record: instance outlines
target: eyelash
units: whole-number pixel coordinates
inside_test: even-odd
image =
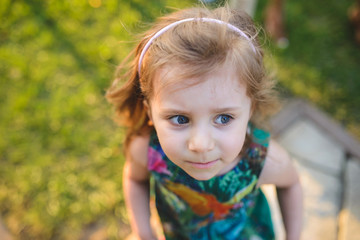
[[[175,116],[171,116],[168,118],[171,123],[178,126],[187,124],[190,122],[189,118],[183,115],[173,115]],[[215,117],[215,120],[214,122],[219,125],[225,126],[229,124],[234,118],[234,117],[228,114],[220,114]],[[227,119],[227,121],[225,123],[219,122],[221,123],[215,121],[217,120],[220,119],[221,122],[222,118],[223,118],[226,117]],[[179,122],[180,119],[182,123]]]
[[[187,116],[179,115],[176,115],[169,117],[170,122],[175,125],[183,125],[189,123],[189,118],[185,117]],[[180,117],[184,118],[183,120],[185,119],[186,122],[184,123],[175,122],[177,117],[178,118]]]
[[[228,125],[231,121],[232,120],[234,119],[231,115],[227,114],[222,114],[218,115],[215,119],[216,124],[223,125],[223,126]],[[229,120],[225,123],[217,123],[216,120],[219,119],[223,119],[221,118],[225,117]]]

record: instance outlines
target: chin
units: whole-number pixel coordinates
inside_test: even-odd
[[[216,176],[216,174],[210,173],[200,173],[194,174],[188,173],[188,175],[189,175],[193,178],[199,181],[205,181],[209,180],[215,176]]]

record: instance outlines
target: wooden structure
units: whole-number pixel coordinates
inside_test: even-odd
[[[272,118],[273,135],[277,140],[293,157],[299,171],[304,193],[304,218],[302,239],[347,240],[360,239],[360,188],[359,184],[360,180],[360,143],[350,135],[339,125],[322,112],[303,100],[291,100],[281,112]],[[280,214],[276,200],[274,188],[265,186],[264,189],[271,203],[278,239],[284,239],[284,232]]]

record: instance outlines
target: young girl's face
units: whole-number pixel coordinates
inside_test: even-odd
[[[195,179],[202,180],[207,180],[217,175],[221,175],[232,169],[238,162],[240,158],[239,154],[243,146],[251,110],[251,100],[246,94],[246,86],[240,82],[233,69],[225,66],[216,72],[208,75],[203,78],[187,79],[177,83],[159,86],[169,76],[173,78],[176,71],[167,72],[166,68],[157,72],[154,81],[154,96],[150,101],[150,109],[149,114],[154,124],[161,145],[168,158]],[[197,83],[189,86],[183,84],[184,82]]]

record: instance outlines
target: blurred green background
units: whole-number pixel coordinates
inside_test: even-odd
[[[0,0],[0,134],[0,218],[16,239],[79,239],[94,229],[102,229],[104,235],[111,239],[121,239],[128,231],[121,187],[121,171],[124,160],[121,151],[123,130],[113,123],[111,106],[104,100],[104,94],[112,79],[116,66],[130,51],[136,43],[135,35],[145,29],[158,16],[176,9],[195,5],[197,0],[61,0]],[[299,96],[307,99],[332,116],[360,140],[360,47],[355,44],[346,11],[353,1],[324,0],[304,1],[288,0],[285,5],[286,26],[290,44],[287,49],[279,49],[269,42],[266,46],[268,54],[267,63],[276,73],[281,93],[287,96]],[[268,0],[259,0],[255,21],[262,25],[264,7]]]

